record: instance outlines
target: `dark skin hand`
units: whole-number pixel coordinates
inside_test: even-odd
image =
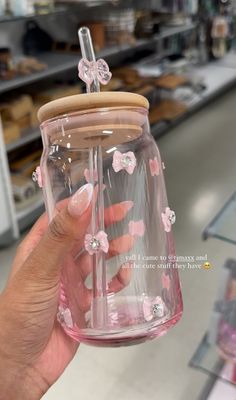
[[[66,335],[56,319],[60,293],[60,282],[62,270],[74,265],[79,266],[77,279],[81,292],[81,312],[86,312],[90,306],[91,296],[91,290],[86,287],[85,280],[91,272],[91,263],[87,254],[82,252],[79,258],[75,259],[74,255],[80,253],[83,248],[84,238],[91,220],[92,200],[91,196],[83,192],[83,194],[77,193],[77,198],[69,200],[60,205],[57,215],[49,226],[47,216],[43,215],[34,226],[29,234],[19,246],[13,265],[11,275],[4,291],[0,297],[0,400],[37,400],[41,398],[62,374],[78,350],[79,344]],[[105,211],[105,224],[108,226],[124,219],[132,206],[131,202],[125,202],[113,206]],[[128,251],[134,246],[134,239],[129,235],[110,241],[110,248],[107,257],[109,258]],[[130,281],[130,269],[121,267],[117,274],[108,285],[108,290],[114,292],[122,290]]]

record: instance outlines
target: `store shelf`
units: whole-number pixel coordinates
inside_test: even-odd
[[[79,55],[66,54],[62,53],[45,53],[38,57],[39,61],[48,65],[48,67],[46,70],[29,75],[25,76],[20,76],[8,81],[0,81],[0,94],[17,88],[22,87],[43,79],[48,78],[52,76],[68,70],[74,68],[78,63],[79,59]]]
[[[45,208],[43,199],[41,195],[37,196],[39,197],[36,197],[35,201],[22,210],[17,210],[16,212],[16,216],[18,223],[19,228],[21,231],[27,228],[34,223],[37,218],[44,212]]]
[[[35,202],[34,202],[29,206],[28,207],[21,210],[17,210],[16,215],[17,213],[17,220],[19,221],[23,219],[29,214],[33,212],[39,208],[43,206],[43,199],[40,195],[39,197],[37,197]]]
[[[77,67],[80,58],[80,54],[66,54],[61,52],[59,53],[46,53],[38,56],[39,61],[48,65],[47,69],[43,71],[26,76],[20,76],[8,81],[0,81],[0,95],[8,91],[25,86],[50,77]],[[162,32],[150,39],[137,40],[134,45],[126,44],[107,48],[100,52],[96,57],[100,58],[110,59],[115,56],[120,58],[130,54],[133,51],[141,50],[149,46],[155,45],[158,40],[162,39],[191,30],[196,28],[196,23],[176,28],[164,28]]]
[[[32,14],[20,16],[10,15],[12,14],[7,14],[3,16],[0,16],[0,23],[8,23],[15,22],[23,20],[31,19],[33,18],[34,19],[48,16],[60,14],[66,12],[68,9],[64,6],[59,6],[47,13],[39,14]]]
[[[176,126],[197,111],[206,105],[217,97],[225,92],[229,89],[236,85],[236,68],[232,67],[226,67],[222,65],[222,61],[215,61],[208,64],[204,66],[197,68],[193,67],[191,71],[191,75],[197,77],[202,77],[206,86],[206,90],[203,90],[196,102],[188,106],[188,111],[180,117],[170,122],[166,122],[166,124],[160,127],[159,124],[152,126],[152,133],[155,138],[160,137],[172,128]],[[233,52],[229,54],[231,63],[236,62],[236,53]]]
[[[210,344],[208,340],[208,333],[203,338],[197,349],[190,362],[190,366],[199,370],[200,370],[210,376],[218,378],[235,386],[236,385],[235,374],[235,370],[236,366],[232,363],[228,363],[221,357],[216,345]]]
[[[232,244],[236,245],[236,234],[235,230],[236,222],[236,191],[223,207],[217,215],[210,223],[204,231],[203,235],[203,239],[206,240],[209,238],[216,238],[226,242]]]
[[[163,39],[180,34],[186,33],[197,28],[197,24],[195,23],[189,23],[183,26],[171,27],[164,27],[158,35],[154,36],[156,40]]]
[[[6,145],[6,148],[7,152],[10,152],[35,140],[41,137],[40,131],[39,128],[34,128],[36,129],[30,129],[25,132],[24,135],[17,140],[13,142]]]

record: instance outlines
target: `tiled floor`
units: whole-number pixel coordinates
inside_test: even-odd
[[[234,90],[172,131],[158,142],[162,155],[167,167],[166,176],[170,205],[176,210],[178,218],[175,228],[178,255],[207,255],[214,268],[209,271],[182,271],[182,282],[185,305],[184,315],[179,325],[166,336],[156,341],[130,348],[112,349],[100,349],[82,346],[73,362],[60,380],[43,399],[48,400],[76,399],[90,400],[183,400],[196,399],[206,381],[206,376],[189,368],[188,363],[207,327],[211,308],[216,293],[220,267],[228,256],[236,256],[236,248],[213,239],[205,243],[201,239],[201,232],[222,205],[236,189],[235,181],[236,169],[236,136],[235,132],[236,120],[235,108],[236,98],[236,90]],[[0,286],[4,283],[14,250],[14,248],[0,252],[1,267],[0,272]]]

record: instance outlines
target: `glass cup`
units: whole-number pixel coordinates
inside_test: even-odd
[[[71,253],[64,261],[61,277],[61,289],[58,319],[67,334],[80,342],[100,346],[116,346],[136,344],[163,335],[180,320],[183,309],[181,291],[175,257],[175,249],[172,232],[172,226],[175,221],[175,214],[169,207],[165,189],[164,168],[158,148],[150,132],[148,117],[148,101],[135,93],[105,92],[74,96],[54,101],[42,107],[39,113],[44,149],[40,166],[46,207],[50,222],[60,210],[79,188],[88,183],[92,184],[94,188],[91,223],[81,245],[75,244]]]

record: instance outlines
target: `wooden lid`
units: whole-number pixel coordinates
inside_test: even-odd
[[[140,95],[132,93],[124,92],[102,92],[100,93],[81,94],[62,98],[48,103],[40,108],[38,115],[39,122],[42,123],[50,119],[63,115],[81,111],[94,109],[99,108],[124,107],[141,107],[149,110],[149,104],[148,100],[144,97]]]

